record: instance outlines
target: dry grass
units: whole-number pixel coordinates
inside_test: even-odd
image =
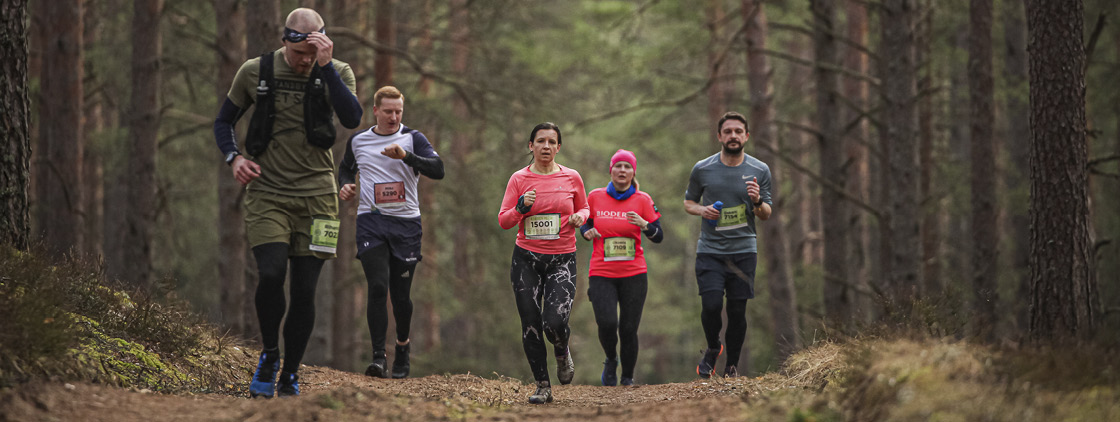
[[[224,391],[233,389],[235,379],[243,378],[244,369],[253,358],[222,336],[201,317],[189,311],[189,307],[170,298],[127,289],[123,284],[106,279],[100,263],[68,256],[58,261],[47,259],[45,253],[0,249],[0,388],[35,379],[50,379],[66,381],[86,381],[158,391]]]

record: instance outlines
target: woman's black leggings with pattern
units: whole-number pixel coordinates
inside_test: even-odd
[[[521,321],[523,347],[536,381],[549,381],[546,350],[544,336],[552,343],[557,357],[567,354],[570,332],[569,319],[576,290],[576,253],[556,254],[538,254],[515,245],[511,266],[511,279],[518,311]]]

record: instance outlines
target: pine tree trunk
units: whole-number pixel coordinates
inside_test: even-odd
[[[882,79],[887,143],[890,147],[888,152],[890,184],[887,197],[890,202],[890,260],[889,286],[892,310],[907,313],[917,292],[919,268],[919,229],[917,199],[918,187],[916,170],[918,166],[918,151],[916,139],[915,86],[915,72],[913,18],[916,12],[914,0],[884,0],[882,10],[882,47],[880,55],[887,63]]]
[[[278,3],[269,1],[249,0],[246,5],[245,17],[246,21],[246,57],[250,58],[259,56],[264,53],[273,51],[281,46],[281,38],[283,23]],[[255,310],[255,293],[259,278],[255,258],[250,249],[246,247],[246,257],[244,270],[245,294],[243,298],[242,309],[244,313],[245,333],[255,336],[259,335],[259,328]],[[252,110],[248,110],[245,115],[251,115]]]
[[[1009,233],[1012,239],[1012,270],[1015,274],[1016,285],[1014,315],[1019,331],[1024,332],[1029,325],[1028,304],[1030,300],[1029,246],[1030,242],[1030,217],[1028,211],[1030,137],[1029,122],[1030,113],[1029,104],[1028,70],[1029,66],[1026,46],[1027,34],[1022,1],[1001,2],[1003,6],[1002,17],[1005,43],[1003,77],[1008,88],[1005,105],[1006,140],[1004,144],[1008,153],[1009,163],[1007,171],[1002,172],[1006,189],[1011,193],[1009,201],[1003,205],[1007,215],[1004,233]]]
[[[939,192],[935,192],[933,181],[937,172],[937,163],[934,156],[933,101],[933,94],[924,94],[918,100],[919,142],[919,198],[921,198],[921,254],[922,294],[926,297],[940,297],[944,292],[944,285],[941,274],[942,263],[940,258],[941,228],[940,222],[944,211],[938,198]],[[932,39],[932,16],[935,11],[931,10],[925,16],[919,28],[920,35],[916,51],[918,63],[924,63],[931,59]],[[925,66],[924,72],[918,82],[918,91],[927,92],[933,85],[933,75],[932,66]],[[926,0],[927,6],[930,0]]]
[[[780,191],[781,183],[772,183],[772,196],[776,198],[774,211],[768,220],[760,224],[762,230],[761,243],[761,258],[765,260],[771,316],[773,321],[777,361],[784,362],[799,346],[798,316],[796,310],[796,292],[793,285],[789,248],[783,214],[788,212],[785,208],[786,202]],[[744,0],[741,7],[744,20],[750,22],[746,30],[747,48],[747,64],[751,101],[750,121],[751,137],[755,142],[765,142],[779,148],[773,122],[774,111],[772,101],[769,58],[764,54],[754,51],[765,49],[768,32],[767,18],[761,2],[756,0]],[[757,157],[769,165],[772,177],[780,177],[781,169],[777,156],[762,148],[755,148]]]
[[[820,150],[820,176],[840,186],[846,186],[846,175],[842,158],[845,153],[839,120],[839,79],[835,71],[825,67],[839,65],[839,49],[835,36],[837,28],[837,16],[833,2],[825,0],[811,0],[810,5],[813,16],[815,59],[820,65],[814,68],[816,85],[817,125],[818,132],[817,139]],[[820,201],[829,211],[821,213],[824,238],[824,269],[823,296],[827,327],[845,331],[851,321],[851,279],[848,272],[848,258],[849,240],[848,223],[851,206],[838,191],[821,186]]]
[[[246,335],[244,318],[248,315],[241,307],[247,294],[244,277],[244,272],[247,244],[243,213],[241,207],[244,189],[233,176],[230,166],[222,160],[215,160],[218,184],[218,214],[221,228],[219,232],[218,267],[219,287],[221,292],[219,305],[222,324],[236,334]],[[214,0],[217,34],[216,42],[217,68],[215,97],[219,104],[224,103],[235,75],[245,58],[245,17],[242,2],[238,0]]]
[[[103,215],[104,187],[103,154],[101,149],[92,141],[105,130],[104,100],[101,94],[90,90],[101,90],[96,87],[99,79],[93,69],[93,63],[89,60],[84,60],[83,66],[84,76],[90,83],[83,83],[84,97],[89,100],[83,102],[83,121],[81,130],[84,137],[82,173],[83,203],[81,208],[84,212],[82,238],[83,242],[82,251],[90,257],[100,257],[103,253]],[[82,42],[84,51],[91,51],[100,41],[100,34],[103,28],[97,9],[92,2],[85,2],[83,9]]]
[[[376,0],[376,9],[375,32],[378,43],[389,46],[394,46],[396,42],[396,36],[395,19],[393,19],[394,7],[394,0]],[[379,50],[376,55],[374,72],[375,78],[375,90],[383,86],[390,85],[393,83],[393,55],[387,51]]]
[[[853,210],[850,214],[846,230],[850,238],[848,266],[847,270],[851,281],[851,295],[849,295],[853,321],[858,323],[866,317],[869,302],[867,297],[856,292],[868,290],[869,267],[870,262],[869,255],[871,234],[866,216],[862,211]],[[866,146],[860,144],[868,139],[868,122],[846,107],[841,120],[847,129],[845,143],[845,190],[865,200],[870,199],[869,188],[869,155]],[[846,5],[847,29],[847,38],[855,44],[866,45],[868,37],[868,16],[866,7],[859,0],[847,0]],[[856,78],[848,77],[843,80],[843,95],[851,102],[862,109],[869,109],[868,95],[869,91],[867,82]],[[844,57],[844,67],[857,73],[865,74],[869,71],[868,55],[854,48],[847,48]],[[851,126],[858,118],[860,122]]]
[[[704,4],[705,16],[709,39],[707,47],[708,53],[708,66],[710,82],[707,89],[707,108],[709,123],[707,127],[714,127],[723,114],[728,111],[728,99],[724,96],[725,92],[723,78],[726,73],[726,61],[720,62],[720,52],[723,48],[723,33],[721,25],[725,17],[724,5],[718,0],[706,0]]]
[[[128,203],[126,219],[125,267],[124,280],[142,287],[150,287],[153,280],[153,248],[157,209],[156,158],[160,116],[161,42],[160,23],[163,0],[135,0],[132,22],[131,92],[128,122],[130,151],[128,155],[127,193]]]
[[[998,255],[996,249],[998,245],[995,178],[990,174],[996,167],[992,128],[994,122],[992,60],[992,0],[970,0],[969,87],[970,91],[971,197],[972,289],[975,295],[973,305],[975,332],[980,338],[991,339],[998,321],[996,311],[997,297]]]
[[[352,370],[358,361],[358,355],[364,348],[357,340],[361,334],[357,304],[364,304],[367,299],[363,288],[364,274],[354,258],[357,252],[356,235],[357,198],[349,201],[339,201],[339,217],[341,221],[337,257],[329,263],[331,278],[320,280],[320,285],[328,289],[330,295],[317,295],[329,304],[330,318],[323,318],[327,329],[320,330],[327,338],[323,340],[329,345],[329,360],[332,367],[343,370]],[[331,4],[332,9],[330,25],[350,28],[365,34],[369,19],[364,18],[366,9],[355,0],[334,0]],[[357,73],[357,64],[364,61],[365,51],[349,38],[335,38],[335,56],[351,64]],[[338,124],[336,141],[333,153],[336,161],[341,161],[350,136],[354,130],[345,128]],[[362,87],[359,80],[359,92]],[[362,294],[355,295],[356,291]]]
[[[84,141],[82,128],[83,108],[83,72],[82,9],[81,0],[43,1],[36,5],[37,19],[44,24],[42,61],[39,102],[39,138],[33,162],[35,175],[35,215],[39,232],[49,250],[58,254],[83,246],[83,190],[81,183]]]
[[[0,190],[0,204],[3,204],[0,215],[0,245],[23,250],[28,249],[30,222],[28,195],[31,151],[30,138],[30,103],[28,93],[28,53],[27,0],[0,0],[0,38],[7,41],[0,44],[0,56],[5,58],[0,66],[0,121],[4,121],[4,130],[0,131]]]
[[[1029,37],[1031,132],[1031,254],[1031,316],[1030,337],[1037,341],[1066,337],[1090,338],[1094,332],[1099,303],[1098,292],[1092,269],[1092,244],[1090,240],[1086,138],[1084,53],[1083,44],[1083,5],[1081,0],[1028,0],[1026,6]]]

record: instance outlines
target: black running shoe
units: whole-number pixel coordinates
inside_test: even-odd
[[[392,369],[392,378],[397,379],[405,378],[409,375],[410,369],[409,357],[410,349],[410,344],[404,345],[396,345],[395,350],[395,356]]]
[[[634,382],[633,378],[626,377],[622,377],[620,383],[623,386],[633,386]]]
[[[725,367],[725,370],[723,374],[724,377],[731,377],[731,378],[740,376],[739,375],[736,365],[729,365]]]
[[[293,373],[285,373],[281,372],[277,385],[277,393],[278,397],[283,397],[298,396],[300,393],[298,381],[298,375]]]
[[[717,358],[722,354],[723,348],[722,343],[718,349],[707,349],[703,351],[703,356],[698,365],[696,371],[699,376],[706,379],[711,377],[714,372]]]
[[[372,363],[367,368],[364,375],[377,378],[386,378],[387,373],[386,368],[387,366],[386,355],[384,350],[374,352]]]
[[[258,365],[250,384],[249,390],[251,398],[260,397],[271,398],[274,396],[276,385],[276,375],[279,370],[279,350],[270,352],[262,351],[259,360]]]
[[[601,377],[601,382],[603,386],[615,386],[617,383],[617,376],[616,371],[618,362],[617,358],[609,358],[604,361],[603,371]]]
[[[571,383],[574,377],[574,361],[571,355],[570,349],[566,349],[566,353],[562,356],[557,356],[557,375],[558,379],[562,385],[567,385]]]
[[[529,404],[540,404],[551,403],[553,400],[549,381],[538,381],[536,392],[528,398]]]

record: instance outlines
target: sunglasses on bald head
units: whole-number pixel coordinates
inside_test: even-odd
[[[284,35],[281,40],[288,41],[293,43],[297,43],[305,41],[311,33],[302,33],[294,30],[290,28],[284,27]],[[325,33],[325,26],[314,32]]]

